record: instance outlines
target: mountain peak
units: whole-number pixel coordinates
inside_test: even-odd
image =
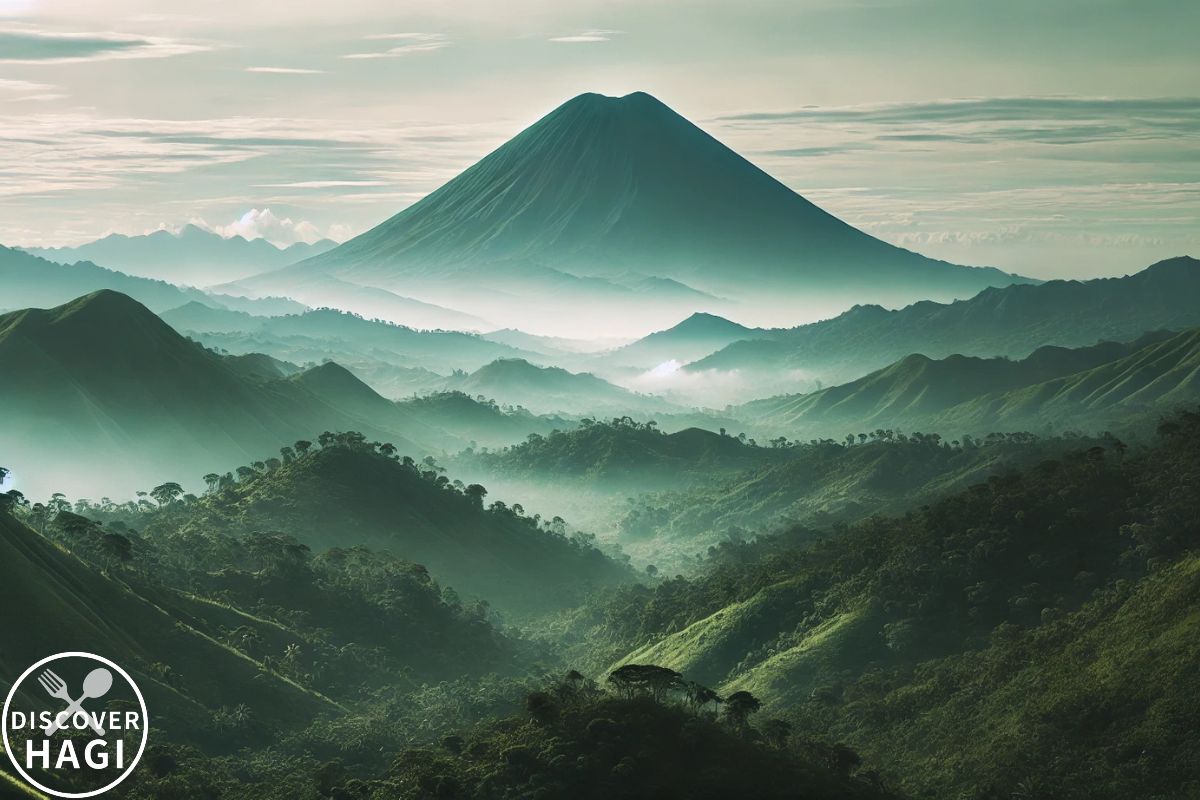
[[[1167,273],[1185,273],[1192,270],[1200,269],[1200,260],[1186,255],[1182,255],[1158,261],[1141,271],[1142,275],[1151,275]]]
[[[809,294],[882,300],[971,296],[987,285],[1012,283],[1014,278],[994,270],[967,269],[928,259],[882,242],[828,214],[647,93],[635,92],[617,97],[588,92],[568,100],[440,188],[374,228],[326,252],[249,284],[282,293],[280,286],[316,273],[393,290],[417,281],[435,286],[467,276],[481,288],[512,290],[510,276],[534,288],[567,275],[606,279],[633,274],[669,279],[719,297],[778,299],[779,290],[803,289]]]
[[[78,298],[57,308],[60,318],[72,314],[77,314],[85,311],[92,314],[115,315],[155,316],[151,311],[138,301],[127,295],[111,289],[101,289]]]
[[[750,332],[751,329],[718,315],[706,312],[695,312],[685,319],[668,329],[650,335],[645,339],[683,336],[688,337],[736,337]]]
[[[559,108],[566,108],[574,106],[593,108],[615,109],[620,108],[655,108],[674,112],[663,102],[650,94],[643,91],[636,91],[620,96],[607,95],[595,92],[587,92],[580,94],[563,104]]]

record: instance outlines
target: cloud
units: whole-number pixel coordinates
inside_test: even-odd
[[[0,24],[0,63],[33,64],[58,64],[117,59],[160,58],[212,50],[210,46],[184,42],[166,37],[146,36],[108,32],[66,32],[52,31],[25,24]]]
[[[326,70],[303,68],[297,68],[266,66],[258,66],[254,67],[246,67],[245,71],[251,73],[298,75],[325,74]]]
[[[225,238],[240,236],[246,239],[256,239],[261,238],[279,246],[285,247],[298,242],[312,243],[322,238],[318,227],[313,223],[305,220],[295,221],[290,218],[277,216],[268,208],[262,209],[250,209],[239,218],[226,225],[210,225],[202,219],[196,218],[192,223],[219,234]]]
[[[256,184],[256,188],[284,188],[317,189],[352,187],[364,187],[387,186],[389,182],[378,180],[321,180],[319,181],[304,181],[284,183],[276,183]]]
[[[438,33],[397,33],[372,35],[363,38],[370,41],[398,41],[402,43],[381,51],[353,53],[340,56],[344,59],[374,59],[403,57],[422,53],[433,52],[444,48],[452,44],[446,35]]]
[[[949,144],[992,144],[1010,142],[1071,145],[1111,141],[1126,142],[1196,134],[1200,129],[1200,98],[1009,97],[991,97],[941,100],[911,103],[892,103],[826,107],[810,106],[788,111],[751,112],[715,117],[712,122],[739,127],[768,125],[849,126],[847,133],[872,133],[874,141]]]
[[[46,101],[62,99],[68,96],[60,91],[53,85],[22,80],[0,79],[0,94],[4,95],[5,102],[27,102]]]
[[[1126,98],[1047,96],[1017,96],[950,99],[910,103],[885,103],[848,106],[807,106],[796,110],[775,112],[752,112],[718,116],[716,120],[737,121],[793,121],[814,120],[867,121],[892,123],[910,121],[1000,121],[1016,119],[1073,119],[1150,114],[1157,116],[1181,116],[1193,118],[1200,114],[1200,98]]]
[[[614,36],[621,35],[623,31],[604,29],[591,29],[574,34],[551,37],[547,41],[559,43],[598,43],[611,41]]]

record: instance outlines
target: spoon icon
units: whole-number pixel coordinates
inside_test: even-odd
[[[48,737],[65,726],[64,722],[77,712],[82,711],[82,704],[85,700],[101,697],[109,691],[113,682],[112,673],[107,669],[102,667],[93,670],[86,676],[83,682],[83,692],[78,699],[73,700],[67,695],[64,683],[61,691],[53,695],[69,702],[68,707],[55,716],[55,720],[43,729],[44,734]],[[97,735],[103,736],[104,732],[93,719],[88,724]]]

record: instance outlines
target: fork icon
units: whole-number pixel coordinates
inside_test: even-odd
[[[84,681],[83,692],[78,699],[71,699],[66,683],[55,673],[49,669],[44,670],[38,677],[38,682],[50,696],[68,703],[68,707],[55,716],[55,720],[43,729],[44,735],[49,736],[65,726],[63,720],[70,720],[71,716],[82,710],[83,700],[103,696],[111,688],[112,676],[108,669],[98,668],[88,674]],[[104,730],[89,716],[88,725],[98,736],[104,736]]]

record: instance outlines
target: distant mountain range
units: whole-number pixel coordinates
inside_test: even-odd
[[[787,384],[848,381],[916,352],[935,359],[953,355],[1025,357],[1045,344],[1076,348],[1107,340],[1127,341],[1153,330],[1179,330],[1200,324],[1200,262],[1188,256],[1162,261],[1130,276],[1082,281],[1055,280],[1038,285],[1018,285],[988,289],[969,299],[947,304],[925,301],[894,311],[870,305],[856,307],[831,319],[790,329],[779,329],[753,341],[738,341],[685,367],[688,372],[737,371],[760,390],[777,392]]]
[[[824,212],[650,96],[640,92],[618,98],[586,93],[565,103],[438,190],[364,234],[301,263],[238,282],[251,292],[284,293],[325,276],[402,293],[538,333],[612,330],[615,320],[630,330],[704,303],[718,312],[750,300],[761,314],[790,320],[865,300],[894,304],[925,298],[950,299],[1025,280],[990,268],[966,268],[936,261],[882,242]]]
[[[128,295],[155,311],[163,311],[190,302],[235,309],[262,315],[291,313],[306,310],[303,304],[280,298],[251,299],[224,294],[210,294],[194,288],[180,287],[166,281],[134,276],[85,261],[69,264],[57,263],[21,250],[0,246],[0,311],[34,307],[46,308],[59,305],[85,294],[105,289]]]
[[[956,435],[997,431],[1131,427],[1142,417],[1200,401],[1200,328],[1177,333],[1154,332],[1127,343],[1108,342],[1084,348],[1042,347],[1021,361],[955,355],[938,360],[915,354],[857,380],[806,395],[778,397],[748,404],[732,412],[763,430],[828,435],[885,429],[923,430]]]
[[[191,486],[207,471],[223,472],[271,454],[297,439],[312,440],[323,431],[358,431],[376,441],[387,441],[414,458],[478,445],[501,446],[523,440],[528,434],[572,427],[573,420],[502,409],[494,403],[450,391],[397,402],[384,398],[345,366],[329,361],[305,368],[259,352],[220,355],[186,338],[134,299],[104,289],[49,310],[29,309],[0,315],[0,403],[7,424],[0,425],[0,454],[22,490],[37,498],[67,486],[77,493],[123,497],[150,481],[175,480]],[[259,318],[197,304],[189,310],[221,318],[278,324],[279,341],[306,340],[315,351],[337,351],[340,341],[353,340],[357,347],[455,361],[464,348],[481,347],[477,360],[512,351],[469,334],[418,332],[327,310],[276,318]],[[589,376],[570,376],[580,388],[571,398],[582,404],[606,390],[634,405],[645,400]],[[427,390],[443,389],[446,378],[416,367],[410,370],[426,375]],[[544,380],[531,382],[525,392],[555,397]]]
[[[265,352],[282,359],[295,362],[334,360],[371,361],[406,368],[420,368],[448,372],[455,369],[474,370],[498,358],[531,356],[535,355],[473,334],[453,331],[424,331],[326,308],[269,318],[214,308],[203,303],[192,302],[165,312],[162,318],[178,330],[233,352]]]
[[[89,261],[130,274],[180,284],[203,287],[226,282],[282,267],[324,252],[336,246],[335,241],[324,239],[310,244],[299,242],[282,249],[262,238],[249,240],[239,236],[225,237],[195,225],[188,225],[177,231],[160,230],[148,234],[131,236],[116,233],[79,246],[51,248],[21,248],[28,252],[59,262]]]

